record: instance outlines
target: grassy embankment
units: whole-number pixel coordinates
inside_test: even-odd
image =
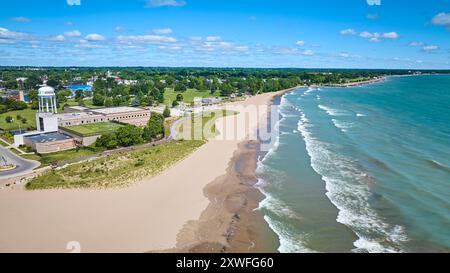
[[[173,141],[154,147],[149,147],[138,150],[121,152],[107,156],[103,156],[93,161],[77,163],[62,169],[52,171],[44,174],[31,180],[26,186],[27,190],[50,189],[87,188],[93,188],[97,189],[123,187],[127,186],[146,177],[155,176],[176,163],[185,158],[205,143],[204,139],[198,140],[187,140]],[[202,122],[209,124],[223,115],[213,113],[204,117]],[[210,130],[206,129],[211,135],[216,133],[214,126]],[[224,115],[236,114],[234,112],[224,112]],[[189,127],[189,130],[193,129],[194,127]],[[188,126],[183,129],[187,130]]]
[[[44,174],[30,181],[26,186],[28,190],[64,188],[98,188],[123,187],[128,185],[132,182],[136,181],[145,177],[157,175],[164,170],[187,156],[204,143],[203,141],[174,141],[156,147],[146,148],[141,150],[122,152],[108,156],[104,156],[94,161],[86,162],[75,164],[59,170],[55,170]]]

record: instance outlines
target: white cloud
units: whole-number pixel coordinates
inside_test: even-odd
[[[65,32],[64,31],[64,35],[68,37],[80,37],[81,35],[80,31],[76,30],[71,31]]]
[[[124,32],[125,30],[125,28],[121,26],[116,26],[115,29],[116,32]]]
[[[82,39],[74,46],[77,48],[81,48],[94,49],[103,48],[106,46],[95,43],[92,43],[87,40]]]
[[[374,32],[363,31],[358,34],[359,37],[366,39],[371,42],[376,43],[381,42],[382,39],[390,40],[394,40],[399,38],[399,34],[396,32],[388,32],[384,33]],[[358,33],[353,29],[345,29],[347,30],[342,30],[340,33],[343,35],[355,35]]]
[[[432,18],[432,22],[434,25],[443,26],[449,29],[450,31],[450,13],[445,13],[443,12],[438,14]]]
[[[433,51],[439,50],[439,46],[435,45],[425,45],[427,46],[423,46],[422,49],[424,51],[429,53],[431,52],[435,52]]]
[[[414,41],[409,44],[409,45],[413,47],[417,47],[425,45],[424,44],[424,43],[420,41]]]
[[[170,34],[174,31],[170,28],[162,28],[160,29],[154,29],[153,28],[152,33],[159,35],[165,35]]]
[[[399,37],[398,33],[394,32],[387,32],[389,33],[384,33],[383,36],[383,38],[388,39],[398,39]]]
[[[306,50],[304,51],[300,54],[307,56],[313,56],[315,54],[314,51],[310,50]]]
[[[11,31],[5,28],[0,28],[0,41],[2,41],[2,43],[7,43],[9,41],[8,43],[12,42],[15,40],[23,39],[27,37],[27,34],[19,32]]]
[[[343,52],[339,53],[339,56],[345,58],[351,57],[350,56],[350,54],[346,52]]]
[[[340,31],[340,34],[345,35],[356,35],[356,31],[353,29],[349,29],[351,28]]]
[[[301,40],[300,40],[296,42],[296,45],[301,46],[305,45],[305,41]]]
[[[55,35],[57,36],[53,36],[48,39],[51,41],[61,42],[65,40],[65,37],[62,35]]]
[[[206,41],[212,42],[216,41],[220,41],[221,39],[221,37],[217,36],[208,36],[207,38],[206,36]]]
[[[147,0],[146,7],[162,7],[166,6],[179,7],[187,5],[185,4],[187,3],[183,0]]]
[[[102,35],[93,33],[94,34],[88,34],[85,38],[85,40],[90,41],[104,41],[106,38],[103,36]]]
[[[24,17],[13,17],[15,18],[11,18],[10,20],[16,22],[31,22],[31,19]]]
[[[66,1],[69,6],[73,6],[75,5],[80,6],[81,4],[81,0],[66,0]]]
[[[124,43],[128,42],[141,43],[152,44],[169,43],[173,43],[177,42],[177,39],[170,37],[158,35],[137,35],[125,36],[121,35],[117,37],[117,41]]]
[[[201,41],[202,39],[202,37],[198,36],[193,36],[189,38],[191,41]]]

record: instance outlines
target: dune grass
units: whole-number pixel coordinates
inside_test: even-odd
[[[77,163],[61,169],[51,171],[33,179],[26,185],[26,189],[30,190],[51,189],[75,189],[79,188],[92,189],[99,189],[124,187],[143,178],[156,175],[186,157],[205,143],[204,141],[173,141],[155,147],[145,148],[139,150],[123,152],[102,157],[93,161]]]

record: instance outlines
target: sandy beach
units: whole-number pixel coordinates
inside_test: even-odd
[[[126,189],[98,190],[66,190],[26,191],[16,185],[14,189],[0,191],[0,217],[2,224],[0,235],[0,252],[69,252],[68,245],[73,242],[79,243],[82,252],[117,252],[182,251],[223,251],[225,245],[228,251],[257,251],[259,245],[246,246],[248,241],[254,241],[255,234],[248,233],[250,229],[229,229],[231,223],[236,223],[236,219],[249,219],[241,216],[251,213],[262,197],[252,186],[255,182],[252,172],[256,166],[256,160],[250,159],[241,174],[231,171],[233,164],[232,158],[241,157],[245,154],[249,158],[257,158],[244,147],[249,147],[245,137],[232,140],[222,140],[224,132],[219,129],[220,135],[215,139],[211,140],[187,158],[158,176],[146,179]],[[240,104],[245,105],[269,105],[272,99],[286,91],[253,96]],[[231,173],[237,177],[246,172],[248,184],[228,187],[222,180]],[[214,226],[215,220],[224,218],[221,228],[207,230],[214,233],[205,238],[199,235],[198,228],[205,227],[201,223],[208,219],[208,225]],[[226,188],[229,193],[222,203],[210,202],[218,189],[222,192]],[[252,196],[252,198],[237,198],[244,203],[234,202],[236,190],[245,192],[244,196]],[[258,122],[268,117],[260,117],[256,119],[249,119],[251,131],[256,129]],[[227,117],[216,121],[218,128],[226,128],[226,121],[235,117]],[[208,246],[207,242],[220,243],[212,247]],[[235,234],[237,239],[229,239]],[[244,149],[237,152],[238,146]],[[257,148],[257,142],[252,145]],[[232,245],[238,247],[233,250]],[[227,230],[233,233],[222,232]]]

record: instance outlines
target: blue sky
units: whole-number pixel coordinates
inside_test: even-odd
[[[0,13],[0,65],[65,66],[185,66],[339,68],[439,68],[450,69],[450,0],[316,0],[312,1],[256,0],[16,0],[3,3]]]

